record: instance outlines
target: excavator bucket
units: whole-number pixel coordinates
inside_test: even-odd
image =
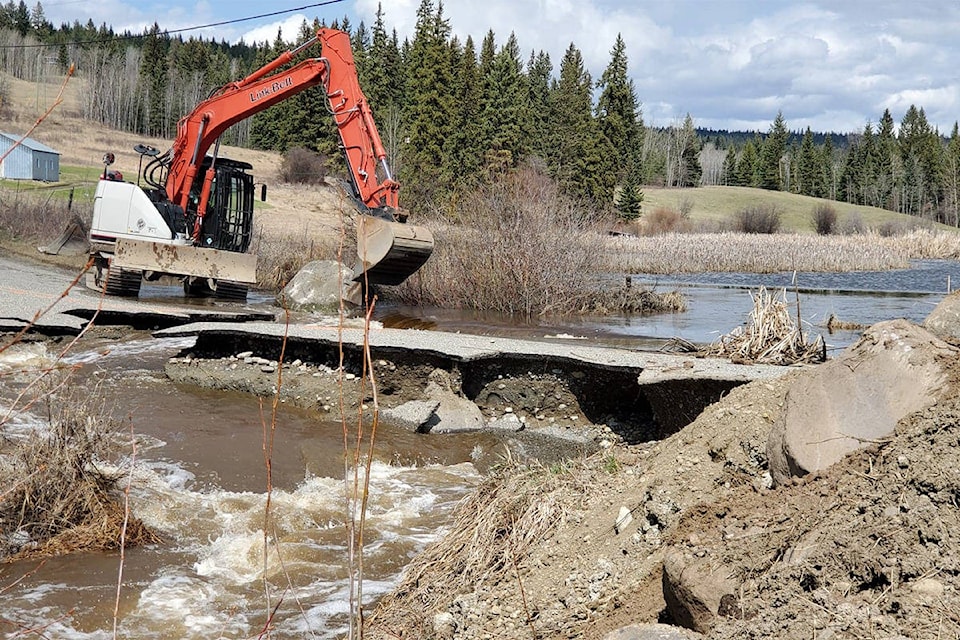
[[[433,234],[425,227],[390,221],[380,218],[360,214],[357,224],[357,250],[360,260],[353,277],[353,281],[385,285],[398,285],[415,272],[425,263],[431,254],[434,246]]]

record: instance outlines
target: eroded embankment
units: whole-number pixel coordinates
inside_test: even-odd
[[[691,358],[677,357],[673,365],[651,377],[643,366],[601,364],[570,356],[536,353],[537,343],[529,343],[530,352],[498,352],[465,357],[432,349],[377,346],[370,348],[372,373],[364,370],[363,346],[309,338],[217,330],[200,331],[195,345],[167,363],[166,374],[177,382],[248,392],[268,397],[278,390],[282,400],[307,409],[338,413],[341,394],[349,408],[376,403],[382,418],[422,432],[442,432],[481,428],[534,432],[578,441],[639,443],[659,440],[692,421],[707,406],[747,380],[742,376],[689,376]]]

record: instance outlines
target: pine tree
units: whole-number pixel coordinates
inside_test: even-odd
[[[481,171],[483,148],[478,144],[482,137],[481,106],[483,88],[477,64],[475,47],[472,38],[468,37],[464,47],[457,55],[454,74],[455,82],[456,109],[453,130],[444,143],[444,155],[447,159],[443,180],[457,192],[463,193],[473,188],[478,184]]]
[[[593,114],[591,96],[592,78],[584,66],[581,52],[572,43],[566,51],[560,66],[560,77],[551,90],[550,146],[546,160],[551,174],[565,191],[576,196],[591,198],[601,204],[612,201],[614,181],[610,172],[603,171],[605,163],[614,153],[613,146],[601,132]]]
[[[781,112],[779,112],[761,148],[758,170],[759,174],[759,187],[768,190],[782,190],[784,186],[781,164],[786,148],[789,135]]]
[[[701,148],[699,139],[691,116],[688,112],[679,134],[679,143],[678,147],[679,157],[679,169],[677,179],[677,186],[684,187],[698,187],[702,174],[702,168],[699,161],[699,155]]]
[[[529,106],[530,116],[529,145],[531,154],[544,158],[546,154],[548,130],[549,132],[550,83],[553,70],[549,55],[541,50],[535,57],[532,52],[527,65],[527,101]]]
[[[484,164],[488,172],[499,172],[516,167],[527,151],[527,133],[530,128],[531,119],[529,114],[528,93],[519,56],[519,48],[515,36],[512,32],[506,44],[495,55],[484,78],[483,112],[481,118],[485,125],[484,139],[487,145],[484,151]]]
[[[417,20],[414,39],[410,46],[407,64],[407,102],[405,114],[408,141],[403,150],[402,177],[406,192],[405,200],[409,208],[421,210],[440,205],[444,194],[440,180],[443,166],[448,163],[444,155],[444,143],[451,132],[454,119],[455,104],[450,89],[453,83],[449,47],[447,41],[450,31],[449,23],[443,16],[442,5],[434,12],[432,0],[422,0],[417,12]]]
[[[142,132],[148,135],[162,137],[167,137],[167,114],[165,108],[165,101],[168,84],[167,61],[167,52],[169,45],[169,40],[165,32],[161,38],[160,26],[156,23],[144,33],[140,70],[141,86],[145,88],[146,96],[144,103],[146,107],[146,129]]]
[[[598,87],[601,91],[597,104],[596,112],[600,130],[614,146],[616,150],[614,158],[614,176],[618,182],[624,179],[639,157],[639,148],[641,137],[641,130],[637,120],[637,114],[639,105],[632,79],[628,75],[628,66],[625,43],[622,36],[618,33],[611,55],[611,60],[598,82]]]
[[[736,185],[751,187],[757,186],[757,169],[759,161],[756,144],[754,140],[747,140],[744,146],[737,163],[736,174]]]
[[[800,149],[797,155],[797,167],[796,192],[802,195],[821,197],[822,192],[821,175],[818,170],[818,160],[813,140],[813,133],[808,125],[801,142]]]
[[[638,179],[638,172],[632,170],[626,177],[617,198],[616,205],[618,216],[624,220],[629,221],[638,219],[641,215],[642,205],[644,195],[639,186]]]
[[[878,206],[894,211],[898,210],[899,193],[902,173],[899,158],[894,121],[889,109],[885,109],[880,121],[877,134],[877,190]]]
[[[944,166],[945,216],[944,223],[956,227],[960,227],[960,127],[955,120],[947,146],[944,158]]]

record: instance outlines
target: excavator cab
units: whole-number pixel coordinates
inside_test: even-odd
[[[206,213],[203,217],[200,234],[200,243],[202,247],[241,253],[247,252],[252,238],[255,187],[253,174],[246,173],[254,168],[249,163],[222,158],[217,158],[214,165],[215,171]],[[214,158],[207,156],[191,190],[187,214],[188,228],[192,228],[204,176]]]

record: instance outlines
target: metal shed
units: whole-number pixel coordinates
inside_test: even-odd
[[[0,178],[31,180],[50,182],[59,182],[59,163],[60,153],[49,147],[31,138],[26,138],[6,156],[0,166]],[[16,144],[20,136],[0,131],[0,156],[4,155]]]

